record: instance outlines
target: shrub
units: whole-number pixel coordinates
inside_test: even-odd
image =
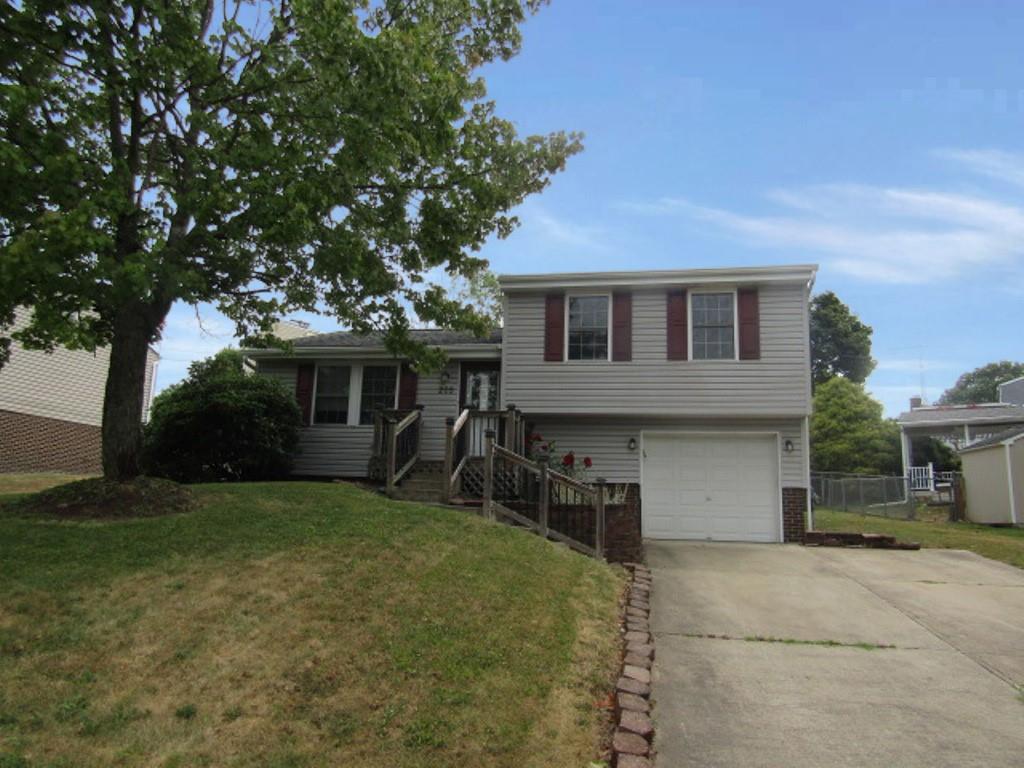
[[[244,372],[241,354],[235,350],[225,350],[212,358],[193,364],[185,381],[169,388],[154,400],[150,421],[146,428],[145,461],[147,473],[184,482],[240,481],[276,479],[286,476],[291,469],[301,417],[294,395],[278,381]]]

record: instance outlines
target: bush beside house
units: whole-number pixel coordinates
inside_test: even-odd
[[[183,482],[250,481],[285,478],[292,468],[292,458],[297,446],[301,417],[294,395],[278,382],[264,377],[244,373],[241,354],[235,350],[225,350],[212,358],[192,364],[187,380],[168,389],[155,399],[145,438],[146,473]]]

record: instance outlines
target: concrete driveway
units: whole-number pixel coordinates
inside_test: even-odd
[[[765,545],[647,542],[647,554],[654,578],[651,627],[656,639],[653,690],[658,767],[850,767],[1024,766],[1024,630],[1024,572],[964,551],[938,550],[903,552]]]

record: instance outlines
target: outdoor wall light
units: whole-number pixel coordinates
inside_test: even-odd
[[[633,451],[637,449],[637,441],[635,437],[631,437],[628,442],[628,450]]]
[[[792,440],[788,439],[784,441],[784,449],[785,453],[789,454],[793,453],[794,449],[794,445]]]

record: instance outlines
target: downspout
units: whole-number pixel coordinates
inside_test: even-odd
[[[1011,459],[1011,442],[1007,441],[1003,445],[1005,452],[1008,491],[1009,495],[1009,503],[1011,523],[1015,525],[1018,524],[1018,519],[1016,507],[1012,460]]]

